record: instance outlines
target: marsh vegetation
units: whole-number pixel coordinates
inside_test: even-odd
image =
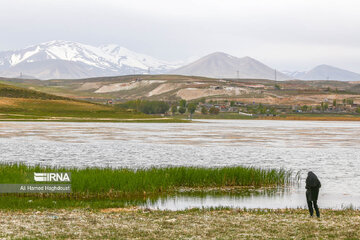
[[[224,167],[220,168],[180,167],[153,168],[145,169],[123,169],[101,168],[87,168],[83,169],[71,168],[46,168],[38,166],[29,166],[18,164],[12,165],[2,164],[0,167],[0,183],[20,183],[24,184],[35,183],[33,177],[33,172],[71,172],[72,193],[66,194],[27,194],[23,193],[13,194],[2,194],[2,201],[0,201],[0,208],[7,208],[46,207],[95,206],[99,207],[110,206],[123,206],[127,204],[137,204],[137,201],[142,198],[158,196],[160,194],[171,194],[185,188],[192,189],[197,189],[197,191],[204,191],[211,188],[220,190],[227,187],[249,187],[254,188],[282,186],[291,182],[291,171],[287,171],[282,169],[264,169],[249,167]]]

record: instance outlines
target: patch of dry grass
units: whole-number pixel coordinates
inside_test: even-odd
[[[309,218],[306,210],[255,210],[251,211],[237,210],[193,210],[173,212],[169,211],[155,211],[136,209],[124,209],[110,211],[73,210],[39,211],[35,212],[31,211],[20,212],[8,211],[0,211],[0,238],[32,238],[37,239],[41,238],[62,239],[87,239],[91,238],[102,239],[127,239],[131,238],[142,239],[185,239],[189,238],[196,239],[316,239],[360,239],[360,212],[353,210],[323,210],[321,219]]]

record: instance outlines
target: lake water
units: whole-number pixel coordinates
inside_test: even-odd
[[[222,206],[255,208],[259,207],[268,208],[302,207],[306,204],[304,198],[305,191],[303,183],[308,170],[315,171],[322,183],[319,199],[319,206],[329,208],[360,207],[360,122],[275,121],[247,120],[208,120],[194,123],[78,123],[36,122],[0,122],[0,162],[18,162],[56,166],[70,166],[75,167],[100,166],[140,168],[153,166],[157,167],[170,166],[204,166],[209,167],[242,165],[269,168],[283,168],[301,172],[302,184],[274,194],[257,194],[248,196],[225,194],[221,196],[209,194],[205,196],[182,195],[163,197],[148,203],[150,207],[164,209],[182,209],[190,207],[199,207]]]

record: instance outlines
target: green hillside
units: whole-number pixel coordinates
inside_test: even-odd
[[[26,89],[1,83],[0,84],[0,97],[13,98],[21,98],[32,99],[53,100],[71,100],[68,98],[45,93],[33,90]]]
[[[65,121],[176,121],[178,120],[164,119],[140,113],[131,112],[106,105],[93,103],[54,95],[10,85],[0,83],[0,120],[42,120]]]

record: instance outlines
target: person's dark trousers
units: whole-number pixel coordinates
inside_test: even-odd
[[[320,217],[320,213],[319,210],[316,199],[315,201],[311,201],[310,198],[311,200],[310,194],[310,190],[307,190],[306,193],[306,197],[309,210],[310,216],[313,216],[313,211],[314,213],[313,207],[315,208],[316,216],[319,217]],[[317,196],[316,192],[315,193]]]
[[[317,201],[307,201],[308,206],[309,210],[310,216],[313,216],[313,211],[314,213],[313,207],[315,208],[316,216],[319,217],[320,217],[320,214],[319,209],[317,203]]]

